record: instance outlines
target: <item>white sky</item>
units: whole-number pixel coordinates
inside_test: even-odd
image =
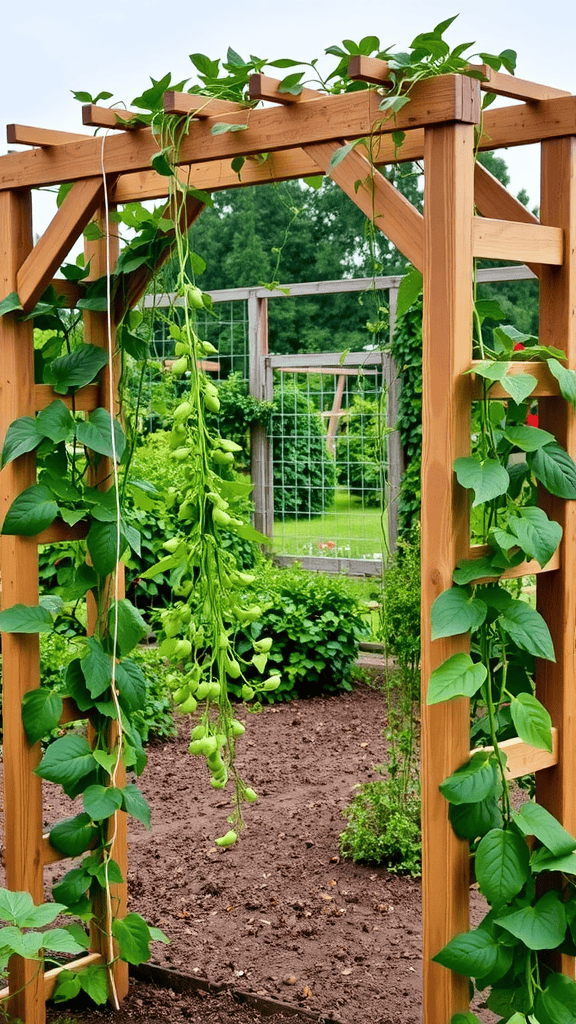
[[[213,58],[224,56],[229,45],[243,55],[251,54],[272,59],[279,57],[308,60],[322,56],[324,49],[347,38],[357,41],[368,33],[379,36],[382,47],[392,44],[405,49],[418,32],[425,31],[460,10],[460,16],[445,36],[452,45],[475,39],[479,50],[495,53],[510,47],[518,52],[517,76],[576,92],[574,42],[576,35],[576,6],[572,0],[452,0],[402,0],[398,2],[365,0],[292,0],[288,3],[268,0],[214,0],[209,4],[191,0],[173,0],[165,5],[155,0],[102,0],[86,6],[75,0],[30,0],[17,6],[10,0],[5,17],[0,70],[0,154],[6,150],[4,127],[8,122],[82,132],[80,105],[72,98],[71,90],[85,90],[93,94],[106,89],[127,103],[149,85],[149,77],[159,78],[169,71],[179,78],[192,77],[188,53],[202,52]],[[539,177],[537,149],[515,148],[504,154],[510,166],[512,191],[527,188],[533,205],[538,202]]]

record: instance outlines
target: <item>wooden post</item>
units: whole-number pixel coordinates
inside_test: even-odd
[[[425,245],[423,347],[422,574],[422,774],[423,894],[424,907],[423,940],[424,1024],[449,1024],[452,1014],[468,1009],[468,980],[463,976],[454,974],[429,960],[448,940],[468,927],[469,844],[455,836],[448,821],[448,806],[438,790],[439,783],[467,759],[469,748],[469,701],[461,699],[427,707],[426,694],[430,672],[451,655],[467,648],[467,636],[430,642],[430,609],[435,598],[450,585],[454,566],[469,550],[469,531],[466,493],[457,486],[453,469],[454,459],[469,454],[469,408],[462,372],[469,366],[471,357],[472,293],[473,126],[458,124],[427,129],[425,139]]]
[[[249,361],[249,390],[251,395],[259,400],[272,401],[272,374],[266,364],[266,358],[268,354],[268,300],[257,296],[256,290],[251,290],[248,299]],[[254,527],[272,539],[274,522],[272,446],[263,425],[255,424],[251,430],[251,468],[254,485],[253,498],[255,507],[254,516]]]
[[[111,857],[118,863],[124,878],[124,883],[111,886],[113,917],[124,916],[127,906],[127,825],[125,812],[119,810],[108,822],[108,835],[115,838],[111,848]],[[118,238],[113,235],[107,243],[105,237],[85,244],[86,261],[91,260],[90,279],[98,279],[114,268],[118,255]],[[100,405],[108,410],[112,417],[117,416],[119,411],[117,383],[120,375],[121,358],[118,354],[113,361],[113,365],[107,365],[101,373],[101,388]],[[111,924],[109,908],[104,897],[94,907],[95,921],[91,928],[92,949],[103,954],[106,960],[110,961],[110,950],[107,938]],[[84,314],[84,333],[86,342],[108,349],[108,316],[106,312],[86,312]],[[110,992],[110,1001],[114,1002],[115,995],[120,1003],[128,993],[128,964],[117,959],[112,970],[114,992]],[[101,459],[92,485],[96,486],[109,480],[112,469],[111,459]],[[88,632],[93,633],[96,623],[96,607],[89,595],[88,606]],[[119,575],[119,597],[124,597],[124,565],[119,563],[116,571]],[[122,788],[126,783],[125,771],[122,765],[118,771],[115,784]],[[109,737],[111,745],[115,743],[118,733],[116,724],[112,722]],[[105,235],[106,225],[102,210],[98,224]],[[112,343],[114,347],[115,334],[113,322],[111,319]],[[111,594],[114,576],[110,576],[109,581]],[[108,267],[107,246],[111,265]]]
[[[28,891],[37,904],[43,902],[42,820],[42,798],[41,779],[33,773],[41,758],[40,744],[29,745],[22,725],[21,708],[23,694],[40,685],[38,635],[4,633],[2,637],[5,842],[6,885],[12,891]],[[34,359],[32,322],[18,322],[15,314],[6,314],[0,321],[1,354],[0,363],[0,435],[2,442],[9,424],[18,417],[34,415]],[[0,293],[4,296],[16,290],[16,273],[32,248],[31,196],[28,191],[0,193]],[[2,535],[0,542],[0,560],[2,580],[2,604],[4,608],[20,603],[38,605],[38,551],[35,538]],[[30,1024],[43,1024],[45,1017],[43,970],[37,963],[12,956],[10,963],[9,988],[13,995],[7,1004],[10,1014]],[[21,456],[2,470],[2,520],[15,497],[36,480],[34,454]]]
[[[576,694],[576,650],[575,646],[576,602],[576,502],[554,498],[542,489],[540,503],[550,517],[561,523],[564,532],[560,550],[560,567],[556,572],[540,574],[537,578],[537,607],[548,623],[555,648],[557,662],[537,661],[536,695],[545,704],[559,733],[559,760],[557,765],[536,774],[536,798],[558,819],[571,834],[576,834],[576,804],[574,793],[576,778],[576,720],[574,713]],[[569,368],[576,369],[576,136],[542,142],[541,191],[541,219],[543,223],[563,228],[565,238],[563,266],[542,266],[540,281],[540,343],[564,348]],[[558,398],[539,399],[539,425],[552,432],[572,457],[576,457],[576,413],[568,403]],[[568,957],[555,957],[554,967],[574,978],[574,960]]]

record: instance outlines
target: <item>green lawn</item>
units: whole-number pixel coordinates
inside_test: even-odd
[[[274,525],[274,553],[298,556],[314,556],[380,559],[384,548],[381,528],[381,514],[379,509],[362,508],[360,501],[350,496],[346,489],[340,488],[336,491],[335,501],[324,514],[295,520],[276,519]]]

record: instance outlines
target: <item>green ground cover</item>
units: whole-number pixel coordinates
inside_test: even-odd
[[[352,497],[346,489],[338,488],[332,505],[322,514],[283,522],[279,517],[274,524],[274,553],[298,556],[313,556],[380,559],[383,549],[381,514],[378,509],[363,508],[360,500]]]

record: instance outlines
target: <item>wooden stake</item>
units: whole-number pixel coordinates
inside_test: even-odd
[[[457,125],[427,129],[425,146],[423,376],[422,535],[422,753],[423,933],[424,1024],[448,1024],[453,1014],[468,1009],[468,979],[452,973],[430,960],[455,934],[468,929],[469,844],[455,836],[448,820],[448,805],[438,790],[439,783],[467,760],[469,749],[469,701],[459,699],[428,707],[425,700],[430,673],[448,657],[468,648],[467,635],[431,642],[430,616],[433,599],[450,586],[454,565],[468,552],[469,534],[466,492],[456,484],[453,460],[469,454],[470,407],[463,372],[471,363],[472,297],[473,127]]]

